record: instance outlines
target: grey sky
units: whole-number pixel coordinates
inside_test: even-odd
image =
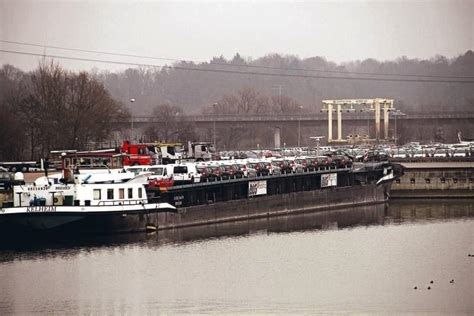
[[[370,58],[381,60],[391,60],[401,56],[412,58],[430,58],[438,54],[451,58],[474,48],[474,0],[460,1],[315,1],[186,1],[65,1],[0,0],[0,39],[6,40],[81,49],[201,61],[208,60],[215,56],[230,58],[237,52],[246,57],[258,58],[270,53],[291,54],[304,58],[314,56],[324,56],[329,60],[340,62]],[[156,64],[161,66],[165,61],[138,59],[91,54],[0,43],[1,49],[69,56]],[[23,69],[29,70],[37,66],[39,57],[23,56],[0,52],[1,63],[10,63]],[[108,64],[58,60],[62,65],[74,69],[106,68],[113,69],[118,67]]]

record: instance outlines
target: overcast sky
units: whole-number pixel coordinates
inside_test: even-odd
[[[340,62],[373,58],[380,60],[392,60],[401,56],[426,59],[439,54],[451,58],[474,48],[474,0],[418,1],[209,1],[106,1],[64,0],[60,1],[22,0],[0,0],[0,39],[4,40],[61,47],[187,60],[204,61],[220,55],[230,58],[238,52],[244,57],[258,58],[270,53],[290,54],[304,58],[321,55],[331,61]],[[17,51],[95,59],[100,59],[162,65],[170,61],[150,60],[76,52],[40,47],[31,47],[8,43],[0,43],[1,50]],[[1,64],[9,63],[26,70],[37,67],[39,57],[0,52]],[[117,69],[116,65],[86,62],[58,60],[63,66],[73,69]]]

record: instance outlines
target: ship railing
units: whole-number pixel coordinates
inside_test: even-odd
[[[97,205],[100,206],[112,206],[129,205],[133,205],[146,204],[147,200],[145,199],[128,199],[126,200],[115,200],[99,201]]]

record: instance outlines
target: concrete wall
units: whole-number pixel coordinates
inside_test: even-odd
[[[431,168],[427,166],[418,168],[412,167],[405,169],[405,174],[399,179],[394,182],[392,186],[391,197],[401,198],[420,197],[428,197],[432,198],[437,197],[441,198],[446,197],[452,198],[463,197],[474,197],[474,168],[449,168],[448,164],[445,168]]]

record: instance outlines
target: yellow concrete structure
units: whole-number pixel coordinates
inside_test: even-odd
[[[374,98],[376,99],[352,99],[330,100],[322,100],[323,106],[322,111],[328,112],[328,142],[337,142],[342,143],[348,141],[343,137],[342,128],[342,112],[375,112],[375,140],[380,140],[380,128],[381,110],[383,110],[384,128],[384,139],[389,140],[389,112],[395,110],[394,105],[394,99]],[[333,140],[332,125],[333,118],[331,113],[336,112],[337,118],[337,138]]]

